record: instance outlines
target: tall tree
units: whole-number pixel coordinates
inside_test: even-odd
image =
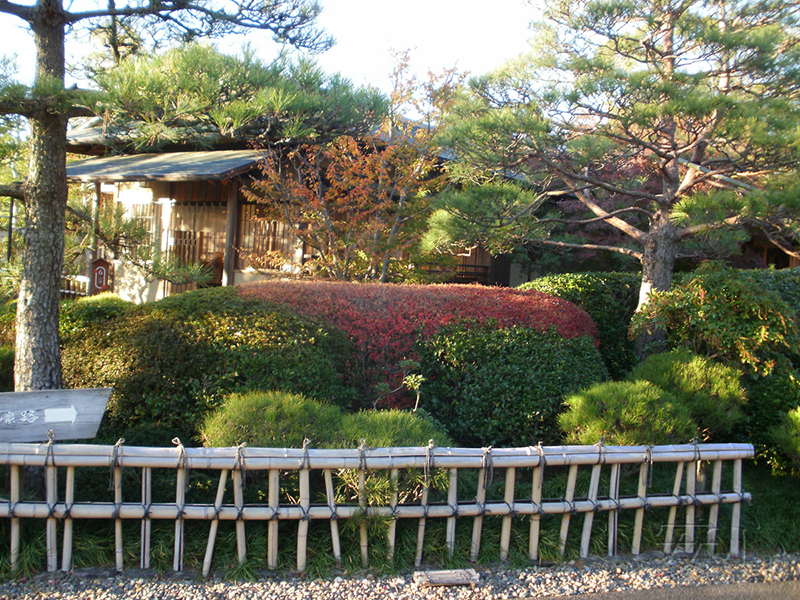
[[[753,213],[752,192],[796,165],[797,126],[800,121],[800,54],[796,3],[779,0],[547,0],[543,21],[535,26],[537,43],[531,54],[475,81],[450,117],[443,141],[464,161],[452,170],[466,190],[449,198],[450,211],[479,225],[486,238],[608,250],[633,256],[642,264],[641,303],[651,291],[669,289],[676,259],[688,252],[691,244],[717,230],[738,225]],[[628,240],[618,244],[576,242],[549,236],[555,226],[567,222],[584,226],[607,225]],[[566,195],[580,202],[588,213],[585,219],[573,219],[551,212]],[[510,177],[524,181],[525,192],[498,181]]]
[[[278,0],[267,2],[256,0],[225,1],[201,0],[131,0],[119,6],[112,0],[91,10],[77,10],[62,0],[38,0],[32,5],[0,0],[0,12],[20,19],[29,27],[36,45],[36,68],[33,89],[11,86],[0,91],[0,114],[16,114],[27,118],[30,128],[31,160],[24,191],[26,214],[25,248],[17,311],[15,386],[17,390],[60,388],[62,384],[58,332],[59,282],[63,257],[65,211],[67,196],[66,173],[66,135],[68,119],[77,113],[81,95],[79,91],[65,89],[65,32],[70,27],[90,20],[138,15],[162,24],[184,39],[225,34],[252,29],[270,31],[277,40],[312,50],[324,49],[332,43],[314,25],[320,10],[316,2],[304,0]]]

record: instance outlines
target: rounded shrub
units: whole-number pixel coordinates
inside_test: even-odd
[[[488,326],[468,329],[461,327],[442,332],[419,346],[420,372],[423,377],[420,406],[440,422],[456,444],[467,446],[525,446],[542,442],[546,444],[556,443],[559,435],[556,419],[562,408],[562,396],[607,377],[605,367],[592,339],[588,337],[565,339],[552,330],[543,332],[521,326],[504,329]]]
[[[781,423],[771,429],[770,433],[776,447],[781,452],[793,462],[795,472],[800,472],[800,406],[786,413]]]
[[[534,290],[562,298],[575,304],[587,312],[597,326],[599,341],[599,349],[610,375],[614,380],[623,377],[635,363],[633,343],[628,338],[629,323],[637,307],[642,274],[617,272],[588,272],[586,273],[569,273],[545,276],[521,285],[517,289]]]
[[[623,381],[601,383],[566,397],[567,411],[560,415],[559,424],[566,435],[566,442],[580,444],[595,444],[602,438],[607,445],[656,445],[688,442],[695,435],[696,427],[687,408],[680,403],[674,395],[647,381]]]
[[[156,303],[132,307],[116,317],[82,329],[80,335],[67,336],[62,351],[65,381],[71,387],[113,387],[114,391],[103,424],[102,433],[119,432],[141,423],[182,430],[184,443],[194,438],[206,414],[220,404],[224,395],[254,389],[273,389],[305,394],[319,399],[348,403],[352,401],[351,391],[343,382],[351,353],[350,344],[342,333],[270,305],[241,299],[233,288],[217,288],[185,293]]]
[[[118,317],[135,306],[132,302],[127,301],[112,293],[103,293],[97,295],[64,302],[60,304],[59,325],[59,331],[62,341],[72,335],[79,335],[85,328],[104,323]]]
[[[435,425],[414,413],[394,410],[347,413],[337,406],[323,404],[300,395],[270,391],[253,391],[227,397],[221,407],[207,418],[203,425],[201,434],[205,446],[228,447],[244,443],[256,447],[302,447],[306,438],[314,448],[357,448],[362,440],[370,447],[426,446],[431,438],[436,445],[449,445],[450,441]]]
[[[722,435],[729,434],[733,428],[743,417],[742,409],[747,399],[746,392],[740,381],[741,373],[736,369],[697,355],[686,349],[678,349],[671,352],[656,354],[651,356],[632,370],[628,377],[630,381],[645,380],[674,395],[677,401],[688,409],[689,413],[703,433],[704,438],[720,439]]]

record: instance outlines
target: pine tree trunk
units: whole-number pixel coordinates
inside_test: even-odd
[[[56,96],[30,117],[31,135],[31,149],[30,170],[26,186],[26,202],[25,245],[22,274],[17,308],[16,335],[15,385],[16,391],[62,388],[62,377],[58,331],[59,314],[60,279],[63,259],[65,212],[67,196],[66,175],[66,130],[67,118],[57,96],[64,83],[64,18],[61,3],[57,0],[39,0],[36,17],[32,24],[37,50],[36,85],[46,85]]]
[[[651,226],[645,241],[642,262],[643,273],[637,310],[641,309],[648,301],[651,292],[667,291],[671,287],[673,271],[678,252],[677,230],[669,219],[670,210],[662,209],[652,218]],[[665,332],[661,328],[647,333],[640,334],[635,341],[635,351],[638,358],[642,360],[651,354],[663,350],[665,339]]]

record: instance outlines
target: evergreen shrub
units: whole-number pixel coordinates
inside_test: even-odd
[[[370,447],[426,446],[432,438],[436,445],[449,445],[450,441],[437,426],[414,413],[394,410],[384,411],[371,410],[349,413],[337,406],[325,404],[296,394],[272,391],[252,391],[227,397],[219,409],[205,419],[201,435],[205,446],[228,447],[244,443],[251,447],[301,448],[306,438],[312,447],[325,448],[354,448],[359,446],[362,440]]]
[[[686,443],[693,438],[697,427],[689,411],[674,395],[647,381],[641,380],[600,383],[568,396],[565,401],[568,408],[559,418],[559,424],[565,433],[567,443],[584,444],[595,444],[602,438],[606,445],[650,445]]]
[[[406,372],[407,361],[416,359],[415,344],[420,340],[429,339],[444,327],[460,323],[474,325],[492,321],[501,327],[525,326],[544,331],[554,328],[562,338],[596,337],[597,329],[588,314],[570,302],[538,292],[494,287],[455,285],[377,285],[336,282],[272,281],[241,285],[241,297],[271,302],[344,331],[356,346],[351,380],[365,398],[365,406],[376,398],[382,406],[410,406],[413,402],[409,396],[387,395],[381,389],[398,389]]]
[[[770,432],[776,448],[792,461],[796,472],[800,472],[800,404],[796,408],[786,413],[781,423],[772,428]]]
[[[241,299],[233,288],[213,288],[181,294],[158,302],[129,308],[115,318],[81,329],[80,335],[67,336],[62,351],[65,381],[69,387],[113,387],[114,391],[100,432],[124,435],[126,429],[142,424],[157,425],[182,431],[181,439],[187,444],[195,437],[206,414],[220,404],[223,397],[231,393],[264,388],[295,392],[330,401],[348,403],[352,401],[351,390],[342,382],[348,359],[352,354],[349,343],[342,333],[276,307]]]
[[[635,362],[633,343],[628,336],[629,323],[637,307],[642,274],[618,272],[591,272],[587,273],[569,273],[545,276],[521,285],[517,289],[534,290],[562,298],[575,304],[587,312],[598,328],[599,349],[610,375],[614,379],[622,378],[631,369]]]
[[[607,378],[606,370],[593,340],[588,336],[566,339],[553,330],[543,332],[524,327],[502,329],[487,324],[478,328],[455,327],[439,333],[429,341],[419,344],[420,370],[423,377],[420,406],[439,422],[459,446],[524,446],[538,443],[551,444],[558,442],[557,415],[561,412],[563,395]]]
[[[678,349],[674,351],[652,355],[632,370],[627,379],[631,381],[645,380],[674,395],[677,401],[687,408],[693,420],[698,424],[703,438],[724,441],[721,437],[730,433],[736,424],[740,422],[743,416],[742,409],[747,400],[747,394],[741,383],[741,373],[736,369],[697,355],[686,349]]]

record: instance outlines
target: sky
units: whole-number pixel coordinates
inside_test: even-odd
[[[324,9],[318,24],[338,40],[334,48],[317,57],[317,61],[328,73],[339,72],[357,85],[371,85],[388,92],[388,79],[392,69],[391,50],[411,50],[412,71],[424,76],[428,70],[436,72],[455,67],[475,75],[487,72],[525,51],[530,34],[528,23],[534,16],[534,9],[522,0],[493,0],[489,3],[455,0],[321,0]],[[34,67],[34,46],[30,35],[15,17],[3,14],[0,18],[0,37],[3,41],[1,52],[6,55],[16,54],[20,80],[30,82]],[[68,60],[75,61],[84,51],[80,43],[72,42]],[[235,51],[246,37],[238,35],[223,51]],[[275,49],[265,45],[264,60],[270,60]],[[251,40],[255,40],[258,34],[250,34]]]

